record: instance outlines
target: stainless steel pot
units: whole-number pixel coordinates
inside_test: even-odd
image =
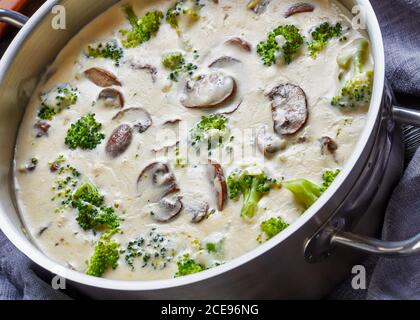
[[[15,246],[42,268],[67,279],[74,286],[89,296],[96,298],[269,298],[319,298],[329,293],[340,281],[349,276],[351,267],[361,261],[366,253],[402,256],[420,251],[420,235],[403,242],[387,242],[368,238],[377,234],[381,226],[386,202],[403,169],[403,145],[399,127],[395,121],[420,125],[420,113],[393,106],[393,97],[385,82],[383,42],[377,19],[368,0],[342,1],[350,9],[356,4],[363,6],[375,62],[375,80],[372,100],[365,127],[353,154],[336,180],[323,196],[294,224],[272,240],[243,256],[216,268],[186,277],[152,282],[134,282],[110,280],[92,277],[70,270],[58,264],[43,254],[27,237],[18,213],[12,182],[12,163],[17,132],[28,100],[40,76],[67,42],[85,25],[118,0],[87,1],[67,0],[48,0],[28,22],[24,16],[11,12],[0,10],[0,20],[23,27],[7,51],[0,64],[0,172],[2,182],[0,186],[0,227]],[[52,30],[52,9],[59,4],[66,8],[67,26],[65,30]]]

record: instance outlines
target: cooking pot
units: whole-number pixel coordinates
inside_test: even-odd
[[[68,41],[89,22],[118,1],[114,0],[88,1],[66,0],[49,0],[29,19],[15,12],[0,10],[0,20],[22,28],[1,60],[0,69],[0,171],[0,228],[13,244],[41,268],[66,279],[66,284],[93,298],[195,299],[206,298],[319,298],[328,294],[340,281],[350,276],[352,267],[360,262],[369,253],[384,255],[402,256],[420,251],[420,234],[406,241],[388,242],[374,239],[381,227],[386,203],[403,170],[403,145],[399,122],[420,125],[420,113],[393,105],[392,94],[385,80],[384,48],[378,21],[368,0],[342,1],[349,10],[356,4],[363,8],[375,63],[375,75],[372,99],[365,126],[352,155],[335,181],[319,200],[292,225],[279,235],[250,252],[221,266],[190,276],[158,281],[119,281],[93,277],[68,269],[46,256],[29,238],[21,221],[16,203],[12,175],[14,148],[19,125],[29,99],[41,75]],[[52,24],[57,9],[56,5],[62,5],[66,12],[66,29],[53,29]]]

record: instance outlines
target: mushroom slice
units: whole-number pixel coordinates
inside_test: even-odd
[[[215,108],[233,96],[236,88],[236,82],[232,77],[219,71],[200,76],[198,80],[191,80],[187,82],[183,96],[181,98],[181,102],[184,107],[191,108]]]
[[[224,206],[227,200],[227,187],[226,180],[224,174],[223,169],[219,163],[213,160],[209,160],[208,165],[208,169],[210,181],[214,186],[216,192],[217,208],[219,211],[223,211]]]
[[[180,197],[175,193],[170,193],[162,198],[159,202],[151,204],[149,207],[151,209],[150,213],[151,213],[153,219],[159,222],[167,222],[171,220],[177,216],[182,210],[183,204]]]
[[[321,145],[321,153],[324,154],[325,148],[331,153],[334,154],[338,147],[337,143],[331,138],[327,136],[325,136],[320,139]]]
[[[216,113],[218,114],[227,115],[231,115],[233,114],[239,109],[243,102],[243,100],[241,100],[237,105],[232,108],[226,109],[228,110],[224,110],[221,112]]]
[[[293,15],[300,13],[309,12],[313,12],[315,8],[314,5],[307,3],[297,3],[299,4],[295,4],[288,8],[288,9],[284,15],[286,19],[287,18]]]
[[[250,52],[252,51],[252,45],[248,42],[239,37],[235,37],[226,41],[225,43],[231,45],[235,46],[245,51]]]
[[[109,139],[106,146],[106,150],[107,154],[114,158],[119,156],[127,150],[130,145],[132,141],[133,134],[133,130],[131,126],[126,124],[123,124],[114,130]]]
[[[119,90],[112,88],[104,88],[100,93],[97,100],[103,102],[103,105],[107,107],[119,108],[123,108],[124,106],[124,98],[122,94]]]
[[[189,213],[192,217],[191,221],[194,223],[198,223],[204,220],[208,215],[209,208],[209,204],[206,202],[196,198],[197,197],[190,196],[186,197],[183,197],[183,202],[185,211]]]
[[[49,123],[42,121],[38,121],[34,126],[34,127],[36,131],[36,138],[40,138],[44,136],[48,136],[48,132],[51,126]]]
[[[278,137],[277,135],[273,134],[267,133],[265,129],[259,132],[257,136],[257,146],[260,151],[266,156],[271,156],[283,149],[285,145],[285,141]]]
[[[157,74],[158,73],[156,68],[153,66],[149,64],[142,64],[132,63],[131,66],[134,70],[143,70],[147,72],[151,75],[152,81],[154,83],[156,82]]]
[[[213,61],[209,66],[209,68],[223,68],[230,65],[240,63],[240,60],[237,59],[232,57],[227,56],[223,56]]]
[[[248,9],[250,9],[254,11],[255,13],[259,14],[263,13],[266,9],[270,2],[270,0],[251,0],[248,4]]]
[[[288,83],[286,84],[282,84],[274,88],[268,95],[272,102],[272,115],[274,123],[274,131],[281,135],[291,135],[299,131],[306,123],[308,116],[308,111],[306,95],[304,91],[298,86]]]
[[[114,116],[112,120],[126,123],[131,124],[134,128],[138,130],[139,133],[142,133],[148,130],[153,123],[150,115],[147,111],[142,108],[128,108],[119,112]]]
[[[93,68],[86,70],[84,73],[88,79],[94,83],[98,86],[103,87],[109,87],[114,85],[117,86],[121,86],[122,84],[114,74],[104,69],[100,68]]]
[[[137,183],[137,191],[142,198],[149,203],[157,203],[161,200],[168,195],[176,192],[179,190],[176,181],[175,177],[166,164],[160,162],[156,162],[151,164],[144,168],[139,177]]]

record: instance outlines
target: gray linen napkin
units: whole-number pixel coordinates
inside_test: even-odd
[[[384,38],[387,63],[386,74],[396,92],[413,95],[420,97],[420,0],[371,0],[372,4],[379,18]],[[33,264],[28,259],[15,249],[0,231],[0,299],[62,299],[66,296],[52,288],[35,274]],[[369,287],[363,298],[374,299],[420,299],[420,256],[399,259],[370,259],[367,263],[368,270],[372,270]],[[420,149],[415,155],[404,176],[393,195],[386,213],[383,235],[383,239],[396,240],[404,239],[415,234],[420,231],[420,167]],[[331,298],[361,298],[349,289],[342,289]]]

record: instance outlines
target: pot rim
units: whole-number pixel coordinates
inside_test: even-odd
[[[41,267],[55,274],[77,283],[103,289],[130,291],[144,291],[175,288],[188,285],[215,277],[239,267],[262,255],[285,240],[307,223],[329,200],[344,182],[363,153],[374,129],[379,112],[385,83],[385,62],[383,41],[381,32],[377,18],[371,5],[368,0],[357,0],[354,2],[363,7],[366,13],[366,21],[374,62],[374,81],[372,98],[367,117],[365,126],[353,152],[351,157],[347,161],[343,169],[334,182],[315,204],[303,214],[297,221],[284,231],[269,241],[262,244],[253,250],[222,265],[193,275],[170,279],[149,281],[134,281],[105,279],[86,275],[82,273],[68,269],[49,258],[43,253],[26,237],[19,231],[20,226],[16,226],[1,210],[0,228],[10,241],[25,255]],[[0,63],[0,83],[3,81],[14,58],[20,48],[36,27],[49,14],[54,6],[60,3],[60,0],[48,0],[29,20],[15,38],[4,55]]]

